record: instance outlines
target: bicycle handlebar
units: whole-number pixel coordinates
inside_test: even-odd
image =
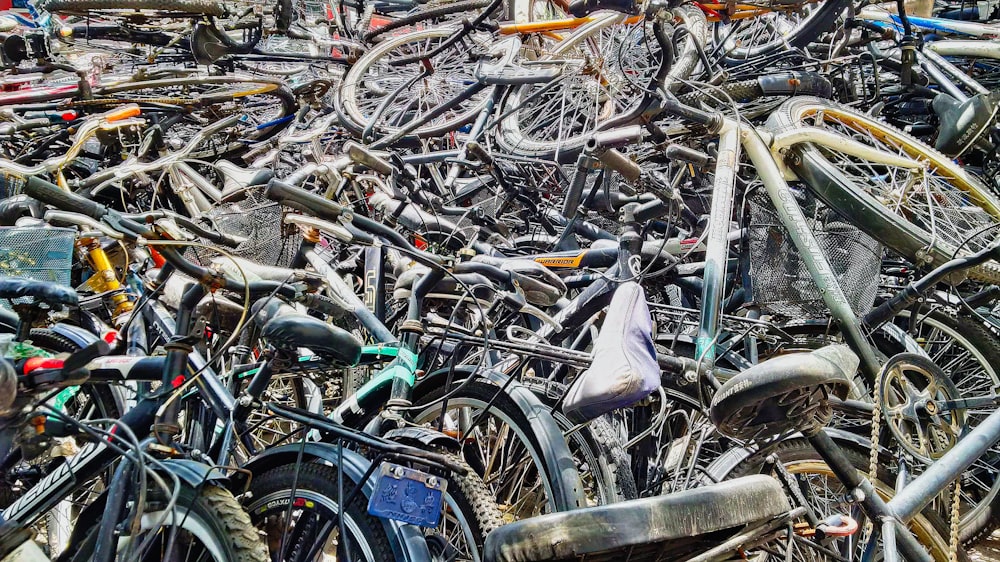
[[[123,215],[117,211],[64,190],[46,181],[33,177],[28,179],[23,192],[44,203],[65,211],[75,212],[97,220],[104,221],[134,240],[141,237],[151,240],[158,240],[156,234],[145,226]],[[275,291],[286,298],[296,298],[300,292],[290,284],[271,281],[252,281],[248,283],[226,276],[194,263],[184,258],[180,252],[169,246],[159,246],[158,251],[169,264],[188,276],[234,292],[249,292],[253,294],[267,294]]]

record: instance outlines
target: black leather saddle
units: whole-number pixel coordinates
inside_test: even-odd
[[[347,365],[356,365],[360,359],[362,344],[355,336],[343,329],[318,319],[298,312],[290,306],[273,298],[264,305],[259,301],[252,307],[255,311],[260,310],[255,319],[262,328],[261,335],[276,348],[289,350],[303,347],[332,362]]]

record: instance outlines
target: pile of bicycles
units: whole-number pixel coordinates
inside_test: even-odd
[[[318,561],[939,561],[980,560],[1000,517],[1000,3],[945,0],[704,2],[663,0],[35,0],[0,16],[0,562],[208,560],[249,562]]]

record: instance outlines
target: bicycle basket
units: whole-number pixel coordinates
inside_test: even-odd
[[[748,198],[749,218],[749,248],[751,283],[755,302],[768,313],[789,318],[807,318],[826,317],[828,310],[817,287],[764,190],[758,188]],[[877,293],[882,255],[882,248],[878,243],[806,192],[795,190],[795,195],[818,242],[855,314],[864,314],[872,307]]]
[[[219,205],[207,214],[221,233],[245,239],[237,248],[226,250],[231,254],[266,265],[284,267],[290,263],[298,249],[301,238],[293,229],[291,234],[287,234],[283,219],[283,209],[281,205],[263,197],[263,188],[252,188],[247,190],[245,199]],[[210,250],[195,249],[196,260],[205,265],[220,254]]]
[[[65,228],[33,227],[0,227],[0,276],[26,278],[69,286],[71,282],[71,272],[73,263],[76,230]],[[18,303],[31,302],[31,298],[28,297],[14,301]],[[0,299],[0,306],[8,307],[9,302]]]

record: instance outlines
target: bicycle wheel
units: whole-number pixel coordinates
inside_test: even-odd
[[[826,0],[820,5],[805,3],[799,6],[794,5],[776,7],[771,11],[751,17],[732,20],[728,23],[717,23],[714,28],[715,42],[719,54],[724,62],[731,65],[741,64],[749,59],[761,57],[792,48],[800,48],[805,47],[814,41],[823,33],[830,30],[849,3],[844,0]]]
[[[821,519],[834,514],[848,514],[858,522],[861,529],[865,529],[866,517],[858,506],[846,503],[847,491],[805,439],[792,439],[784,442],[767,452],[776,455],[785,468],[800,484],[800,488],[813,509]],[[949,553],[949,528],[933,509],[926,509],[910,523],[910,529],[937,562],[947,562],[951,560]],[[736,466],[725,478],[729,479],[761,472],[765,455],[752,456]],[[884,499],[888,500],[893,494],[895,478],[884,466],[880,465],[877,477],[872,483]],[[855,446],[849,447],[841,443],[844,453],[858,471],[868,475],[868,451]],[[852,546],[856,557],[861,553],[866,541],[847,543],[842,540],[839,544],[843,555],[850,557]],[[816,552],[804,547],[799,556],[793,556],[792,560],[815,560]],[[968,560],[967,553],[959,546],[958,560]]]
[[[575,463],[563,437],[545,407],[526,389],[517,384],[506,390],[489,382],[474,379],[459,382],[448,392],[440,385],[418,384],[413,393],[414,412],[411,417],[415,423],[436,426],[440,422],[445,431],[458,433],[463,446],[463,457],[468,464],[475,469],[492,493],[506,520],[515,520],[543,513],[567,510],[586,505]],[[442,418],[442,398],[448,394],[447,410]],[[513,399],[509,392],[519,392],[519,400]],[[526,410],[524,404],[529,401],[535,403]]]
[[[154,562],[164,560],[179,560],[227,562],[268,562],[267,552],[248,515],[228,490],[208,483],[199,489],[182,482],[175,504],[170,510],[168,500],[159,488],[150,491],[146,509],[138,520],[138,533],[122,535],[117,541],[118,555],[123,560],[138,562]],[[92,560],[96,539],[96,529],[91,529],[87,537],[66,561],[79,562]]]
[[[69,105],[89,108],[134,103],[147,106],[152,110],[169,114],[162,124],[168,145],[177,148],[185,144],[206,125],[233,115],[239,115],[240,119],[236,124],[209,137],[189,157],[194,159],[232,158],[245,151],[253,143],[268,139],[285,128],[298,108],[294,95],[280,82],[264,78],[236,75],[183,77],[110,84],[95,88],[94,99],[79,101]]]
[[[929,311],[921,310],[914,318],[908,310],[896,316],[896,323],[908,330],[936,365],[940,366],[955,384],[963,398],[991,396],[1000,385],[1000,341],[977,320],[947,307]],[[1000,449],[996,445],[963,474],[960,537],[964,544],[973,544],[988,537],[991,531],[1000,525],[1000,504],[998,500],[1000,481],[995,475],[1000,464]],[[967,427],[971,429],[983,421],[995,409],[985,407],[965,410]],[[947,515],[950,505],[939,505],[943,518]]]
[[[474,66],[469,62],[468,49],[461,47],[471,42],[486,47],[492,38],[474,33],[467,35],[465,39],[430,58],[429,65],[434,70],[425,76],[425,66],[419,62],[404,64],[393,64],[394,60],[426,55],[453,35],[456,30],[451,27],[441,27],[411,33],[383,41],[359,59],[346,74],[340,86],[337,108],[344,125],[354,133],[360,135],[371,125],[380,134],[391,134],[445,104],[452,105],[448,110],[415,130],[414,135],[424,137],[444,135],[473,120],[487,103],[489,96],[488,87],[463,101],[456,102],[469,85],[475,83]]]
[[[553,417],[565,435],[584,485],[589,505],[605,505],[639,497],[634,477],[630,469],[629,457],[621,445],[621,440],[611,423],[602,418],[595,419],[579,429],[560,412],[553,410]],[[551,408],[565,394],[566,386],[558,382],[541,379],[525,378],[521,382]]]
[[[838,151],[832,144],[801,143],[792,148],[785,161],[823,202],[887,247],[922,267],[940,265],[956,255],[964,255],[990,246],[997,237],[997,226],[1000,222],[1000,201],[976,179],[947,157],[905,133],[855,110],[818,98],[798,97],[789,100],[771,114],[765,129],[777,134],[804,127],[818,127],[850,138],[873,148],[917,161],[926,166],[914,169],[873,162]],[[991,283],[1000,282],[1000,265],[988,263],[967,271],[971,278]]]
[[[660,48],[645,22],[630,24],[621,14],[603,14],[577,30],[554,47],[547,59],[571,61],[556,85],[532,84],[514,88],[504,102],[504,113],[510,114],[501,121],[496,142],[507,151],[520,156],[568,162],[573,160],[593,133],[599,130],[603,123],[629,113],[641,101],[645,90],[661,65]],[[708,31],[703,14],[695,8],[686,6],[674,11],[688,30],[679,48],[664,86],[675,92],[698,64],[698,45],[705,45]]]
[[[140,10],[183,15],[198,15],[221,16],[225,15],[227,11],[224,4],[213,0],[44,0],[39,3],[39,8],[55,13],[74,15],[84,15],[94,11],[129,11]]]
[[[345,538],[340,536],[337,518],[341,516],[348,535],[346,539],[351,561],[377,562],[395,559],[390,541],[382,522],[368,514],[363,495],[359,495],[345,507],[339,502],[338,483],[339,472],[333,467],[319,464],[308,464],[282,466],[253,477],[248,491],[250,496],[245,506],[250,516],[252,528],[264,534],[271,560],[292,562],[334,559],[337,555],[337,548]],[[348,492],[356,484],[345,476],[343,487]]]
[[[440,24],[442,19],[452,15],[479,10],[489,5],[492,0],[468,0],[444,4],[420,10],[393,20],[385,25],[366,32],[363,37],[364,42],[371,42],[395,30],[410,27],[420,23],[426,23],[430,26]]]
[[[254,478],[249,491],[251,499],[246,506],[255,525],[266,534],[272,559],[292,562],[301,561],[326,560],[336,556],[341,540],[336,517],[345,517],[350,560],[378,561],[395,559],[390,540],[382,521],[368,514],[363,495],[356,498],[343,510],[340,505],[338,487],[338,472],[334,467],[310,463],[297,466],[289,465],[270,470]],[[441,523],[436,529],[424,529],[430,549],[453,556],[453,560],[478,561],[486,534],[502,524],[500,514],[483,484],[472,471],[465,475],[449,474]],[[287,508],[293,485],[295,489],[294,509],[290,515]],[[344,481],[345,494],[354,486],[354,482]]]

